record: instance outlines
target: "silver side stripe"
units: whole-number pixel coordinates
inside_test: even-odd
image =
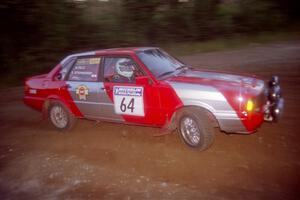
[[[240,120],[236,113],[232,111],[220,111],[218,112],[214,112],[214,116],[215,115],[217,119],[231,119]]]
[[[172,87],[185,106],[198,106],[206,109],[210,111],[216,118],[220,126],[220,129],[227,132],[241,132],[246,131],[236,112],[230,105],[227,101],[223,94],[213,87],[197,84],[185,83],[181,83],[169,81],[169,83]]]
[[[101,105],[113,105],[115,104],[109,103],[105,103],[97,102],[83,101],[73,101],[76,103],[82,104],[86,104]]]
[[[215,91],[199,91],[193,91],[191,95],[188,99],[191,100],[198,100],[199,97],[201,97],[201,99],[206,100],[222,101],[226,101],[225,97],[220,93]],[[178,95],[179,96],[185,96],[186,90],[187,89],[181,88],[180,88],[176,90],[176,92]],[[201,90],[201,88],[198,88],[198,90],[200,89]]]

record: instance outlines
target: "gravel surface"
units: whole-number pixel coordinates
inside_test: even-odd
[[[159,137],[152,137],[160,131],[154,128],[132,126],[84,120],[80,120],[72,131],[63,134],[55,130],[42,118],[41,114],[22,105],[22,87],[2,89],[0,103],[0,199],[41,199],[45,200],[68,199],[180,199],[299,199],[300,179],[300,132],[297,126],[300,107],[300,41],[282,42],[265,45],[256,44],[251,47],[239,50],[208,53],[187,56],[180,58],[186,63],[198,67],[228,71],[248,73],[254,73],[266,79],[275,73],[280,76],[286,103],[285,113],[281,122],[277,124],[265,123],[255,134],[249,135],[226,134],[216,130],[217,135],[214,145],[206,151],[200,152],[192,150],[183,145],[177,135],[173,134]]]

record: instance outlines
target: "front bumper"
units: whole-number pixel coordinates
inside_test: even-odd
[[[282,117],[283,112],[284,108],[284,100],[282,96],[281,89],[279,84],[279,80],[277,76],[273,76],[269,82],[268,83],[268,88],[266,92],[267,100],[265,105],[264,106],[264,119],[265,121],[274,122],[278,122]]]

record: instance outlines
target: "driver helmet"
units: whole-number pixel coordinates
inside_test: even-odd
[[[134,72],[134,68],[133,63],[130,59],[126,58],[121,58],[123,59],[119,59],[116,63],[116,70],[118,74],[127,78],[131,78]]]

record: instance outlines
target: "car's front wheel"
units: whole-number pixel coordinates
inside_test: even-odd
[[[58,102],[54,102],[50,104],[48,112],[48,116],[49,120],[54,127],[62,131],[69,130],[72,128],[75,123],[76,118],[73,115],[65,106]]]
[[[178,119],[178,131],[181,137],[181,138],[184,142],[186,144],[190,147],[195,148],[202,151],[210,147],[212,144],[214,140],[214,129],[211,122],[209,120],[208,116],[208,112],[203,109],[193,108],[186,108],[179,112]]]

